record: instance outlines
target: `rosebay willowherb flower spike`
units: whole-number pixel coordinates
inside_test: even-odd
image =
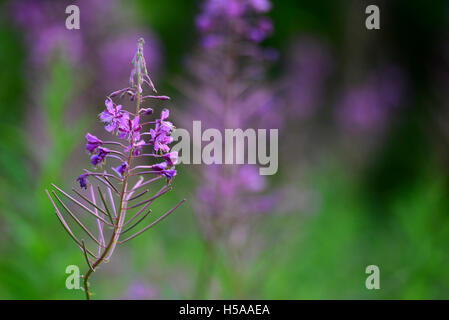
[[[170,152],[171,135],[174,125],[168,121],[169,109],[163,109],[159,117],[152,121],[140,120],[153,114],[153,109],[141,106],[145,100],[169,100],[167,96],[144,95],[143,90],[144,85],[148,85],[151,90],[156,93],[154,85],[148,73],[143,53],[144,39],[139,39],[137,52],[132,61],[133,67],[130,78],[130,86],[110,94],[105,101],[106,109],[99,116],[107,132],[118,136],[119,140],[103,140],[89,133],[86,134],[86,149],[91,156],[89,161],[97,170],[87,170],[76,179],[81,190],[72,189],[77,197],[72,196],[53,184],[54,190],[46,191],[58,217],[64,228],[83,253],[89,268],[83,278],[86,299],[90,299],[89,278],[102,262],[108,262],[117,244],[125,243],[146,231],[166,217],[183,203],[184,199],[147,226],[132,234],[131,230],[135,230],[151,211],[150,207],[153,202],[171,189],[171,183],[176,173],[175,164],[177,160],[177,152]],[[88,236],[96,250],[89,249],[87,242],[76,235],[63,216],[64,211],[73,219],[78,228]],[[137,103],[135,112],[126,110],[122,105],[118,105],[113,99],[126,97]],[[90,226],[82,222],[82,217],[93,217],[93,223],[97,231],[97,236],[89,230]],[[154,164],[148,165],[139,165],[135,163],[138,159],[153,160]],[[75,213],[74,209],[64,202],[64,198],[80,210],[79,215]],[[107,163],[112,171],[98,169]],[[144,154],[144,148],[151,148],[150,152]],[[143,201],[145,195],[151,195]]]
[[[189,81],[179,82],[179,88],[188,98],[187,112],[181,120],[187,124],[193,120],[201,120],[204,127],[217,129],[278,128],[281,124],[279,107],[277,103],[276,90],[266,79],[266,70],[270,61],[270,51],[260,44],[272,31],[272,21],[263,14],[270,10],[271,2],[267,0],[205,0],[202,4],[200,13],[196,18],[196,24],[201,37],[201,48],[188,59]],[[196,176],[199,181],[196,200],[193,205],[202,234],[207,241],[240,249],[246,245],[246,237],[250,219],[271,211],[278,202],[278,197],[272,194],[267,194],[266,179],[258,174],[258,165],[204,165]],[[234,155],[239,151],[233,149]],[[245,236],[234,236],[239,233]]]

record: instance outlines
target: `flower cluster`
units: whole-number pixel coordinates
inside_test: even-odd
[[[108,97],[105,102],[106,109],[98,116],[103,123],[106,131],[118,135],[119,138],[125,140],[125,144],[117,142],[105,142],[90,133],[86,133],[86,149],[91,155],[91,163],[96,167],[105,163],[108,157],[116,158],[122,162],[119,166],[111,169],[121,178],[129,168],[128,160],[126,153],[130,154],[130,158],[140,156],[144,147],[148,145],[152,146],[153,153],[152,157],[161,158],[165,161],[151,166],[154,174],[163,175],[169,180],[173,178],[176,174],[175,165],[177,158],[177,151],[170,152],[169,144],[174,140],[170,135],[175,127],[171,122],[167,120],[169,116],[169,109],[163,109],[159,118],[152,122],[141,123],[141,117],[153,115],[153,108],[138,108],[136,113],[124,110],[122,105],[117,105],[112,99],[112,97],[129,95],[131,102],[137,98],[142,101],[148,98],[163,100],[168,100],[167,96],[141,96],[142,92],[142,84],[147,83],[153,91],[157,92],[151,79],[148,74],[145,61],[143,58],[143,50],[141,46],[133,60],[134,67],[131,73],[130,82],[131,86],[112,93]],[[122,145],[123,151],[113,150],[103,147],[104,144]],[[86,177],[83,173],[78,179],[82,188],[87,188]],[[154,128],[150,128],[148,132],[143,132],[143,125],[154,124]],[[148,134],[151,138],[147,142],[141,137]]]
[[[163,175],[168,179],[172,179],[176,174],[175,166],[178,156],[176,151],[170,152],[169,144],[174,140],[170,135],[174,127],[172,123],[166,120],[169,114],[169,109],[163,109],[161,113],[161,117],[155,121],[155,128],[150,128],[149,132],[145,133],[151,136],[148,142],[141,138],[142,123],[141,125],[139,115],[131,116],[129,112],[123,111],[121,105],[115,105],[109,97],[106,101],[106,110],[100,114],[100,119],[104,122],[106,131],[117,133],[119,138],[126,140],[127,144],[122,146],[123,152],[102,147],[103,144],[119,144],[112,142],[105,142],[90,133],[86,133],[86,149],[91,155],[91,164],[97,167],[105,163],[107,157],[112,157],[123,161],[118,167],[111,168],[121,178],[129,166],[126,160],[126,153],[130,152],[133,157],[141,155],[143,147],[147,145],[151,145],[154,152],[153,156],[165,160],[163,162],[153,165],[154,173]],[[88,188],[85,180],[87,176],[83,174],[77,180],[82,188]]]
[[[139,39],[137,52],[132,61],[134,66],[131,73],[130,86],[114,92],[107,96],[105,103],[106,108],[99,116],[107,132],[118,137],[119,141],[102,139],[89,133],[86,134],[86,150],[90,155],[90,162],[96,169],[110,161],[119,161],[119,166],[111,165],[112,173],[87,170],[76,179],[81,189],[85,189],[89,192],[73,190],[80,198],[76,199],[55,185],[51,193],[46,190],[47,194],[55,209],[56,214],[65,229],[84,254],[90,268],[84,276],[84,290],[89,300],[90,296],[88,279],[101,263],[109,260],[117,244],[126,242],[141,234],[166,217],[183,203],[185,199],[180,202],[146,227],[122,240],[120,236],[139,225],[151,211],[148,207],[156,200],[171,189],[171,182],[176,173],[175,165],[178,157],[177,151],[170,151],[171,135],[174,125],[168,121],[169,113],[168,109],[163,109],[159,118],[151,121],[141,120],[153,114],[153,108],[141,108],[141,104],[150,99],[167,100],[167,96],[144,95],[144,85],[148,85],[150,90],[157,92],[148,73],[143,53],[143,39]],[[94,236],[80,220],[59,197],[56,190],[87,213],[95,217],[98,228],[98,237]],[[62,207],[94,242],[97,247],[96,253],[86,247],[86,243],[72,232],[61,213]],[[157,192],[145,200],[134,203],[132,202],[148,193],[150,188],[141,192],[140,188],[165,178],[165,182]],[[136,112],[131,112],[112,98],[127,96],[136,103]],[[157,163],[139,165],[135,163],[138,159],[152,160]],[[139,211],[126,221],[127,213],[135,209]],[[142,152],[147,145],[153,151],[149,153]],[[100,183],[95,190],[91,179]],[[137,179],[133,186],[131,183],[132,179]],[[94,195],[98,191],[99,199]],[[118,197],[118,201],[114,201],[114,196]],[[105,229],[105,224],[111,228]],[[107,234],[110,233],[108,242]],[[149,175],[150,179],[144,179]]]

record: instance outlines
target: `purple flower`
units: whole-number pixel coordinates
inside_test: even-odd
[[[144,145],[145,145],[145,141],[143,140],[137,141],[139,142],[134,143],[131,141],[130,140],[130,145],[125,148],[124,151],[126,153],[130,151],[131,149],[131,145],[133,148],[132,156],[137,156],[141,154],[141,151]]]
[[[166,177],[166,178],[170,180],[171,179],[175,176],[176,176],[177,173],[175,169],[173,167],[172,169],[164,170],[163,173]]]
[[[163,155],[162,157],[170,166],[175,165],[178,159],[178,152],[176,151],[174,151]]]
[[[86,136],[87,141],[86,148],[89,153],[94,153],[97,148],[103,144],[103,141],[99,139],[95,136],[90,134],[91,133],[87,133]]]
[[[175,175],[176,177],[176,171],[173,166],[172,168],[166,169],[168,166],[169,165],[165,162],[161,162],[163,163],[156,164],[152,166],[152,169],[156,171],[158,171],[162,174],[168,178],[166,179],[172,179]]]
[[[122,120],[120,124],[119,131],[121,132],[119,136],[121,138],[126,138],[131,141],[136,141],[140,139],[140,131],[142,128],[140,124],[139,125],[140,118],[139,116],[135,116],[132,120],[127,117],[122,118]]]
[[[160,150],[161,151],[165,153],[170,151],[170,147],[167,145],[170,144],[173,140],[174,139],[170,136],[168,136],[164,133],[161,133],[157,135],[153,141],[153,148],[156,152]]]
[[[106,110],[102,112],[99,116],[101,121],[105,122],[105,129],[109,132],[115,132],[119,129],[121,121],[122,121],[124,117],[124,113],[121,111],[122,107],[121,105],[114,105],[114,104],[111,99],[107,99],[105,102]]]
[[[151,108],[141,108],[139,112],[140,114],[145,115],[149,115],[153,114],[153,109]]]
[[[125,142],[112,140],[102,141],[90,133],[86,134],[86,149],[91,153],[90,160],[91,164],[96,167],[94,172],[87,170],[75,180],[79,182],[81,188],[87,189],[87,176],[94,176],[98,185],[89,186],[90,194],[86,196],[75,190],[80,202],[52,183],[53,187],[67,198],[78,204],[78,209],[86,211],[95,217],[98,230],[94,236],[75,216],[53,190],[45,190],[62,225],[84,254],[87,259],[87,264],[91,267],[84,276],[86,298],[90,300],[90,293],[87,282],[92,270],[100,264],[109,260],[119,240],[120,232],[109,232],[105,229],[106,225],[117,231],[123,230],[127,223],[124,218],[125,214],[124,210],[141,207],[133,219],[140,215],[140,220],[146,217],[149,211],[145,210],[154,200],[169,191],[170,180],[177,174],[173,165],[177,158],[176,152],[167,155],[164,162],[153,166],[154,170],[148,171],[149,165],[138,165],[137,156],[153,161],[161,158],[163,154],[157,154],[153,152],[146,154],[140,154],[146,143],[140,136],[151,135],[148,131],[141,134],[140,114],[148,115],[152,113],[152,108],[145,108],[140,112],[141,105],[147,99],[169,100],[168,96],[141,95],[144,85],[157,93],[147,69],[143,51],[144,40],[140,37],[137,47],[137,51],[133,59],[133,70],[131,82],[131,86],[116,90],[105,101],[106,110],[98,116],[105,125],[105,130],[122,138],[127,138]],[[168,109],[164,109],[159,119],[143,123],[153,127],[154,137],[165,153],[171,150],[165,145],[173,140],[169,135],[173,125],[169,122],[165,121],[169,115]],[[76,222],[98,246],[95,250],[90,243],[87,249],[84,241],[72,232],[71,228],[62,216],[58,207],[55,203],[54,196]],[[127,110],[122,110],[122,106],[115,104],[112,98],[122,99],[126,96],[136,101],[135,114]],[[146,192],[153,191],[153,186],[149,184],[166,176],[166,185],[154,194]],[[183,199],[153,222],[150,226],[154,225],[170,214],[186,201]],[[98,170],[100,165],[105,164],[106,158],[119,160],[117,167],[110,167],[105,170]],[[131,232],[123,242],[133,239],[149,228],[143,230]],[[129,207],[125,204],[141,196],[148,198]],[[151,188],[142,192],[137,189],[147,184]],[[125,229],[130,230],[135,227],[137,223]],[[111,243],[114,245],[106,247],[104,243]],[[131,163],[136,164],[131,168]],[[95,211],[89,207],[95,207]],[[110,149],[103,147],[107,145]],[[96,205],[101,205],[103,209]]]
[[[87,188],[87,179],[86,179],[88,175],[88,174],[84,173],[86,174],[82,174],[75,180],[78,181],[80,184],[80,188],[88,189]]]
[[[214,35],[205,35],[201,40],[201,44],[204,48],[209,49],[211,49],[217,47],[221,44],[223,43],[224,39],[222,36]]]
[[[278,55],[257,44],[266,38],[273,30],[273,25],[270,19],[259,14],[270,9],[271,5],[269,0],[206,0],[195,23],[201,33],[201,44],[209,50],[200,50],[187,61],[191,77],[184,82],[186,95],[190,95],[184,126],[190,126],[193,120],[199,119],[210,128],[278,128],[283,121],[283,111],[279,109],[281,96],[275,88],[285,86],[272,86],[266,79],[267,63]],[[265,191],[265,179],[261,177],[257,166],[243,166],[207,165],[201,167],[197,174],[200,186],[197,193],[198,198],[193,205],[202,233],[208,242],[222,243],[228,241],[237,232],[245,228],[248,223],[246,205],[249,199],[258,196],[265,200],[265,194],[257,194]],[[164,146],[156,131],[154,135],[154,149]],[[228,73],[232,69],[232,78],[224,78],[219,75]],[[168,155],[163,155],[163,160],[169,164]],[[254,214],[263,213],[256,208]],[[245,92],[239,96],[234,92]],[[224,118],[225,114],[232,115]]]
[[[165,108],[166,109],[163,109],[161,113],[161,117],[160,120],[162,121],[168,119],[169,115],[169,110]]]
[[[107,156],[110,152],[110,150],[106,148],[99,147],[98,149],[98,153],[91,156],[90,160],[91,160],[92,165],[96,166],[105,162],[106,155]]]
[[[266,184],[265,177],[260,175],[258,171],[259,170],[257,166],[246,165],[241,167],[239,171],[239,178],[241,185],[242,189],[252,192],[259,192],[266,188]]]
[[[270,19],[266,18],[261,18],[255,26],[250,28],[247,33],[247,37],[252,41],[256,42],[260,42],[264,40],[268,35],[270,35],[273,29],[272,21]]]
[[[123,175],[128,167],[128,163],[126,161],[124,162],[119,166],[115,168],[112,168],[113,171],[117,173],[120,177],[123,176]]]
[[[211,26],[212,25],[211,21],[209,17],[205,15],[198,15],[195,19],[195,24],[198,29],[203,32],[207,31]]]
[[[162,110],[160,119],[156,119],[156,124],[154,129],[152,128],[150,129],[151,141],[150,141],[153,145],[153,150],[157,152],[160,150],[164,153],[171,151],[168,145],[173,141],[173,137],[169,136],[170,132],[174,129],[174,125],[170,122],[165,120],[169,117],[169,113],[168,109]]]
[[[156,171],[162,171],[167,167],[167,163],[165,162],[163,162],[158,164],[152,165],[152,169]]]
[[[174,129],[174,125],[169,121],[165,121],[169,116],[169,110],[167,109],[163,109],[161,113],[161,118],[156,120],[156,125],[155,127],[156,131],[164,132],[165,133],[169,133]]]
[[[259,17],[260,14],[269,11],[271,7],[271,2],[267,0],[207,0],[204,4],[201,13],[197,16],[195,21],[197,29],[204,34],[201,40],[202,46],[208,49],[212,49],[220,45],[226,41],[250,40],[254,42],[260,42],[266,38],[272,31],[272,27],[271,20],[265,17]]]

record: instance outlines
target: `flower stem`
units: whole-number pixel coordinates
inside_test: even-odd
[[[111,249],[117,244],[117,238],[121,230],[124,219],[122,216],[126,210],[125,206],[126,206],[127,201],[125,197],[127,193],[127,184],[129,176],[129,172],[130,171],[126,170],[123,181],[123,185],[122,189],[120,193],[120,207],[119,212],[114,225],[114,229],[108,244],[102,254],[92,265],[83,277],[84,289],[87,300],[90,300],[91,295],[88,281],[91,275],[100,263],[104,261],[106,256]],[[143,43],[139,41],[139,46],[137,64],[137,84],[136,89],[137,93],[136,110],[136,114],[140,114],[139,113],[141,102],[141,96],[140,89],[142,84],[141,67],[140,58],[142,54]],[[133,157],[133,145],[132,143],[128,156],[128,165],[131,166],[131,162]]]

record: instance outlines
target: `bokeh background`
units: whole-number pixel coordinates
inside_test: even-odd
[[[252,72],[234,78],[233,82],[245,87],[257,79],[255,93],[233,111],[240,115],[253,106],[260,112],[253,116],[260,128],[279,128],[279,170],[276,175],[260,178],[247,168],[238,172],[239,182],[224,180],[223,195],[206,192],[209,186],[219,181],[202,166],[179,165],[174,190],[159,201],[152,211],[167,207],[181,197],[188,199],[186,204],[153,230],[117,249],[111,263],[105,264],[90,280],[97,299],[120,299],[249,298],[260,299],[449,299],[449,48],[448,44],[449,4],[446,0],[346,1],[281,0],[266,6],[266,1],[252,1],[254,10],[248,16],[229,11],[244,22],[259,15],[267,18],[244,39],[265,56],[251,56],[242,62]],[[203,1],[166,0],[108,1],[95,0],[65,1],[16,0],[0,2],[0,299],[84,299],[84,292],[65,289],[65,266],[74,264],[86,268],[84,259],[61,227],[43,190],[52,182],[69,187],[88,162],[84,147],[84,133],[102,129],[95,115],[103,110],[105,94],[126,86],[137,38],[146,38],[145,54],[159,92],[173,97],[169,105],[177,126],[199,116],[212,128],[217,117],[204,116],[196,98],[209,105],[219,104],[213,94],[221,85],[207,72],[214,71],[214,58],[221,57],[216,38],[209,37],[207,23],[202,20]],[[238,201],[241,217],[231,224],[220,224],[220,237],[216,237],[217,230],[208,225],[208,212],[224,197]],[[65,7],[70,4],[80,5],[81,30],[65,30]],[[378,4],[381,14],[381,30],[365,30],[366,5]],[[379,266],[381,274],[380,290],[365,289],[365,267],[372,264]],[[214,215],[226,214],[216,209]]]

